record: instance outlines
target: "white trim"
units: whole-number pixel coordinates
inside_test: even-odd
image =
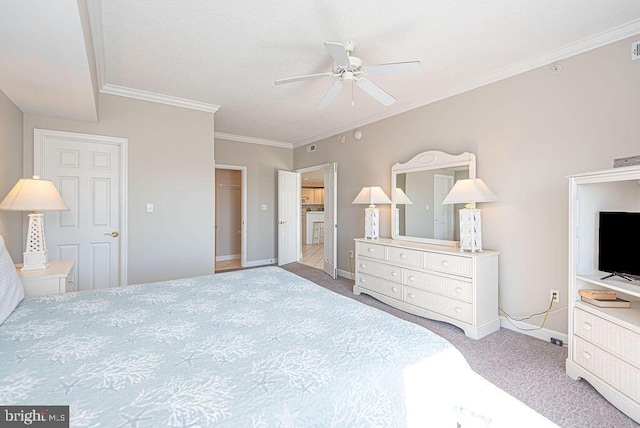
[[[241,171],[242,209],[241,207],[241,253],[240,257],[241,261],[241,267],[246,267],[247,251],[247,196],[248,192],[247,173],[247,167],[245,166],[230,165],[224,164],[214,164],[214,186],[215,184],[215,169],[237,170]],[[214,236],[214,240],[217,239],[217,232]],[[219,259],[214,254],[216,262]],[[217,210],[217,204],[214,209]],[[217,192],[217,186],[215,191]],[[215,241],[214,243],[214,249],[215,247]]]
[[[317,170],[322,169],[323,169],[327,166],[329,166],[334,163],[326,163],[318,165],[297,169],[292,172],[303,173],[309,172]]]
[[[216,256],[215,258],[216,262],[228,261],[232,260],[236,260],[241,259],[241,254],[232,254],[234,255],[230,255]]]
[[[102,4],[101,0],[89,0],[87,3],[87,8],[89,16],[95,63],[97,78],[97,85],[99,92],[106,85],[106,77],[104,57],[104,44],[103,31],[102,8]]]
[[[392,109],[387,109],[378,114],[335,128],[298,142],[293,143],[293,147],[296,148],[361,127],[435,102],[526,72],[545,65],[601,47],[640,33],[640,18],[625,24],[544,53],[482,75],[463,84],[445,90],[439,93],[400,105]]]
[[[180,107],[195,110],[213,113],[217,112],[220,106],[216,105],[167,95],[136,89],[114,85],[107,83],[99,90],[102,93],[131,98]]]
[[[277,263],[278,259],[276,258],[272,258],[274,259],[267,259],[251,261],[246,262],[244,267],[253,267],[278,264]]]
[[[128,285],[128,172],[128,139],[119,137],[115,137],[59,131],[40,129],[34,129],[34,174],[41,174],[44,163],[44,146],[46,137],[63,138],[67,140],[85,142],[88,140],[98,143],[116,145],[120,147],[120,235],[125,239],[120,239],[120,286]]]
[[[293,144],[285,142],[245,136],[233,134],[224,133],[220,132],[214,132],[214,138],[216,138],[233,141],[255,144],[270,146],[283,148],[290,149],[294,148]]]
[[[520,330],[513,326],[504,316],[500,316],[500,326],[507,329],[523,334],[530,336],[549,342],[552,337],[555,338],[560,339],[565,343],[563,344],[568,344],[568,336],[567,334],[544,328],[540,329],[525,331],[527,330]],[[539,327],[538,326],[521,322],[516,321],[521,328],[530,329]]]
[[[340,269],[337,269],[337,272],[338,276],[351,280],[354,280],[354,276],[351,272]]]

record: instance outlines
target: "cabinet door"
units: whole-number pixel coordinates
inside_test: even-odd
[[[314,189],[314,198],[315,204],[324,204],[324,189],[322,188],[318,188],[320,189]]]

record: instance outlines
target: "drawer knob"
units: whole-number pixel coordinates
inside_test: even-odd
[[[392,287],[391,291],[392,289],[392,293],[393,291],[394,293],[398,292],[398,291],[397,287]]]
[[[360,278],[360,282],[363,283],[365,282],[365,279],[364,278]]]
[[[413,293],[409,293],[408,297],[413,299],[415,296]]]
[[[365,268],[367,266],[365,264],[361,264],[360,266],[361,268]]]
[[[456,307],[455,310],[455,312],[460,313],[462,313],[462,308],[458,307]]]
[[[587,360],[590,360],[592,356],[591,355],[589,352],[584,351],[583,353],[583,357]]]
[[[368,252],[372,252],[375,250],[372,248],[368,248],[367,252],[368,250]]]
[[[441,262],[442,266],[447,267],[449,266],[449,262],[446,260],[445,260]]]
[[[415,279],[415,277],[410,275],[408,278],[410,281],[414,281]]]
[[[407,257],[406,254],[402,253],[401,252],[400,257],[401,259],[405,259]]]
[[[462,293],[463,289],[460,287],[456,287],[455,290],[457,293]]]
[[[583,329],[588,331],[591,330],[592,326],[587,322],[583,322],[582,327],[583,325]]]
[[[396,276],[399,274],[395,271],[393,271],[392,270],[391,275],[395,277]]]

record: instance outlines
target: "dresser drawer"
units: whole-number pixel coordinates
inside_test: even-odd
[[[364,256],[381,260],[385,260],[385,247],[381,245],[373,244],[358,242],[357,246],[357,250],[358,254]]]
[[[424,272],[404,269],[403,284],[415,288],[420,289],[445,296],[468,302],[472,302],[473,290],[470,282],[448,278]]]
[[[404,266],[421,268],[422,266],[423,253],[419,251],[403,248],[392,247],[388,247],[387,252],[387,260],[390,262],[399,264]]]
[[[578,337],[574,336],[573,360],[578,364],[637,402],[640,402],[640,370],[633,366],[610,354],[597,346]]]
[[[424,253],[424,268],[437,271],[468,277],[472,277],[472,260],[471,258],[445,254],[435,253]]]
[[[360,273],[358,276],[358,286],[384,295],[398,300],[402,300],[402,286],[399,284],[391,282],[375,277]]]
[[[636,365],[640,365],[640,335],[632,331],[608,321],[581,309],[574,308],[574,333],[586,340],[593,343],[606,350],[623,358]]]
[[[359,258],[357,267],[358,271],[364,273],[381,278],[396,282],[401,285],[402,279],[402,268],[370,260]]]
[[[404,302],[462,321],[468,323],[472,323],[473,308],[471,304],[431,293],[418,289],[404,286],[403,298]]]

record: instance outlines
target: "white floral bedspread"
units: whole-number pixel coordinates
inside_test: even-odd
[[[0,328],[0,404],[70,405],[71,426],[175,427],[218,426],[251,427],[283,427],[454,426],[461,407],[454,392],[462,390],[469,370],[465,360],[449,342],[425,329],[329,291],[280,268],[272,267],[89,292],[72,293],[25,299]]]

